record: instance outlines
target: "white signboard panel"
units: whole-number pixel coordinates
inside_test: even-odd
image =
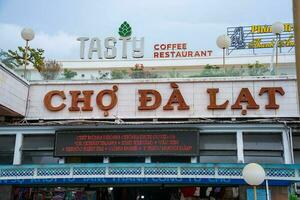
[[[112,119],[119,118],[123,119],[144,118],[210,118],[281,117],[299,117],[298,108],[296,82],[294,78],[279,78],[275,79],[265,78],[239,79],[224,80],[218,79],[201,79],[177,80],[174,82],[170,82],[158,80],[154,81],[145,81],[131,80],[120,82],[89,82],[43,83],[31,84],[30,89],[29,111],[26,119],[49,119],[53,120],[70,119]]]

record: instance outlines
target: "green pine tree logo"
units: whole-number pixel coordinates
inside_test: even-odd
[[[119,32],[118,32],[121,37],[127,37],[131,36],[132,32],[132,30],[129,24],[125,21],[124,21],[119,28]]]

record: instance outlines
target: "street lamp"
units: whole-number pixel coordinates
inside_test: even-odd
[[[24,77],[26,80],[26,72],[27,58],[28,46],[28,42],[34,39],[35,34],[34,33],[32,29],[30,28],[23,28],[23,31],[22,29],[21,34],[22,38],[26,41],[25,50],[24,65]]]
[[[231,44],[231,38],[228,36],[224,34],[225,35],[221,35],[217,38],[216,43],[219,48],[223,49],[223,69],[225,66],[225,49],[229,47]]]
[[[272,24],[272,31],[276,36],[275,46],[276,52],[276,61],[275,68],[277,71],[278,63],[278,44],[280,37],[280,35],[283,31],[284,30],[284,26],[282,22],[276,22]]]
[[[265,171],[261,165],[254,163],[249,163],[251,164],[247,164],[243,169],[242,174],[243,178],[247,184],[253,186],[254,198],[254,200],[257,200],[256,187],[257,186],[263,183],[266,177],[266,175]]]

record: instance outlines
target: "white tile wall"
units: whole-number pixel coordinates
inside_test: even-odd
[[[13,111],[22,115],[25,115],[26,102],[28,89],[28,85],[22,81],[21,82],[21,78],[14,76],[9,72],[1,68],[0,69],[0,105],[1,105],[8,108]]]

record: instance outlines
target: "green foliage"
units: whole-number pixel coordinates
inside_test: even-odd
[[[8,67],[8,68],[13,69],[17,68],[19,65],[14,58],[11,57],[8,52],[4,51],[1,48],[0,53],[0,61]]]
[[[270,73],[268,69],[265,65],[261,64],[260,64],[257,60],[255,64],[249,64],[248,67],[248,75],[253,76],[259,76],[266,75]]]
[[[189,76],[192,77],[218,77],[235,76],[240,76],[242,75],[244,71],[241,69],[237,69],[233,67],[229,68],[221,68],[217,66],[208,65],[208,63],[204,68],[204,69],[200,74],[196,75]]]
[[[118,32],[121,37],[127,37],[131,36],[132,32],[132,30],[129,24],[125,21],[126,22],[123,22],[119,28],[119,32]]]
[[[297,200],[298,199],[296,194],[290,194],[289,196],[289,200]]]
[[[63,72],[63,75],[65,79],[71,79],[77,75],[77,72],[75,72],[69,69],[65,68]]]
[[[43,62],[43,64],[39,66],[39,72],[45,81],[46,80],[52,80],[56,79],[56,78],[59,74],[62,68],[62,65],[56,61],[52,60],[54,61],[47,61]]]
[[[131,68],[131,73],[130,71],[129,76],[133,79],[138,79],[153,78],[157,78],[161,77],[159,75],[155,73],[151,73],[147,71],[144,70],[144,66],[141,64],[136,64],[134,68]]]
[[[109,79],[109,72],[106,72],[98,71],[98,77],[97,75],[96,80],[104,80]]]
[[[27,55],[25,57],[25,48],[19,46],[18,49],[19,50],[11,51],[13,50],[8,50],[8,56],[13,59],[15,59],[16,62],[18,66],[23,65],[25,64],[25,60],[26,60],[26,64],[32,63],[34,68],[36,68],[40,73],[41,69],[41,65],[42,67],[44,64],[44,58],[43,53],[44,55],[44,50],[38,48],[36,49],[28,47]]]
[[[244,76],[260,76],[267,75],[270,73],[268,69],[265,65],[259,64],[261,63],[256,62],[255,64],[249,64],[246,69],[242,68],[243,67],[239,68],[232,67],[230,68],[226,67],[225,69],[218,66],[206,65],[201,73],[189,76],[190,77],[225,77]]]
[[[127,71],[125,70],[113,70],[111,73],[111,78],[114,79],[124,79],[129,78],[129,75]]]
[[[174,69],[168,73],[168,77],[173,78],[177,78],[182,77],[182,75]]]

